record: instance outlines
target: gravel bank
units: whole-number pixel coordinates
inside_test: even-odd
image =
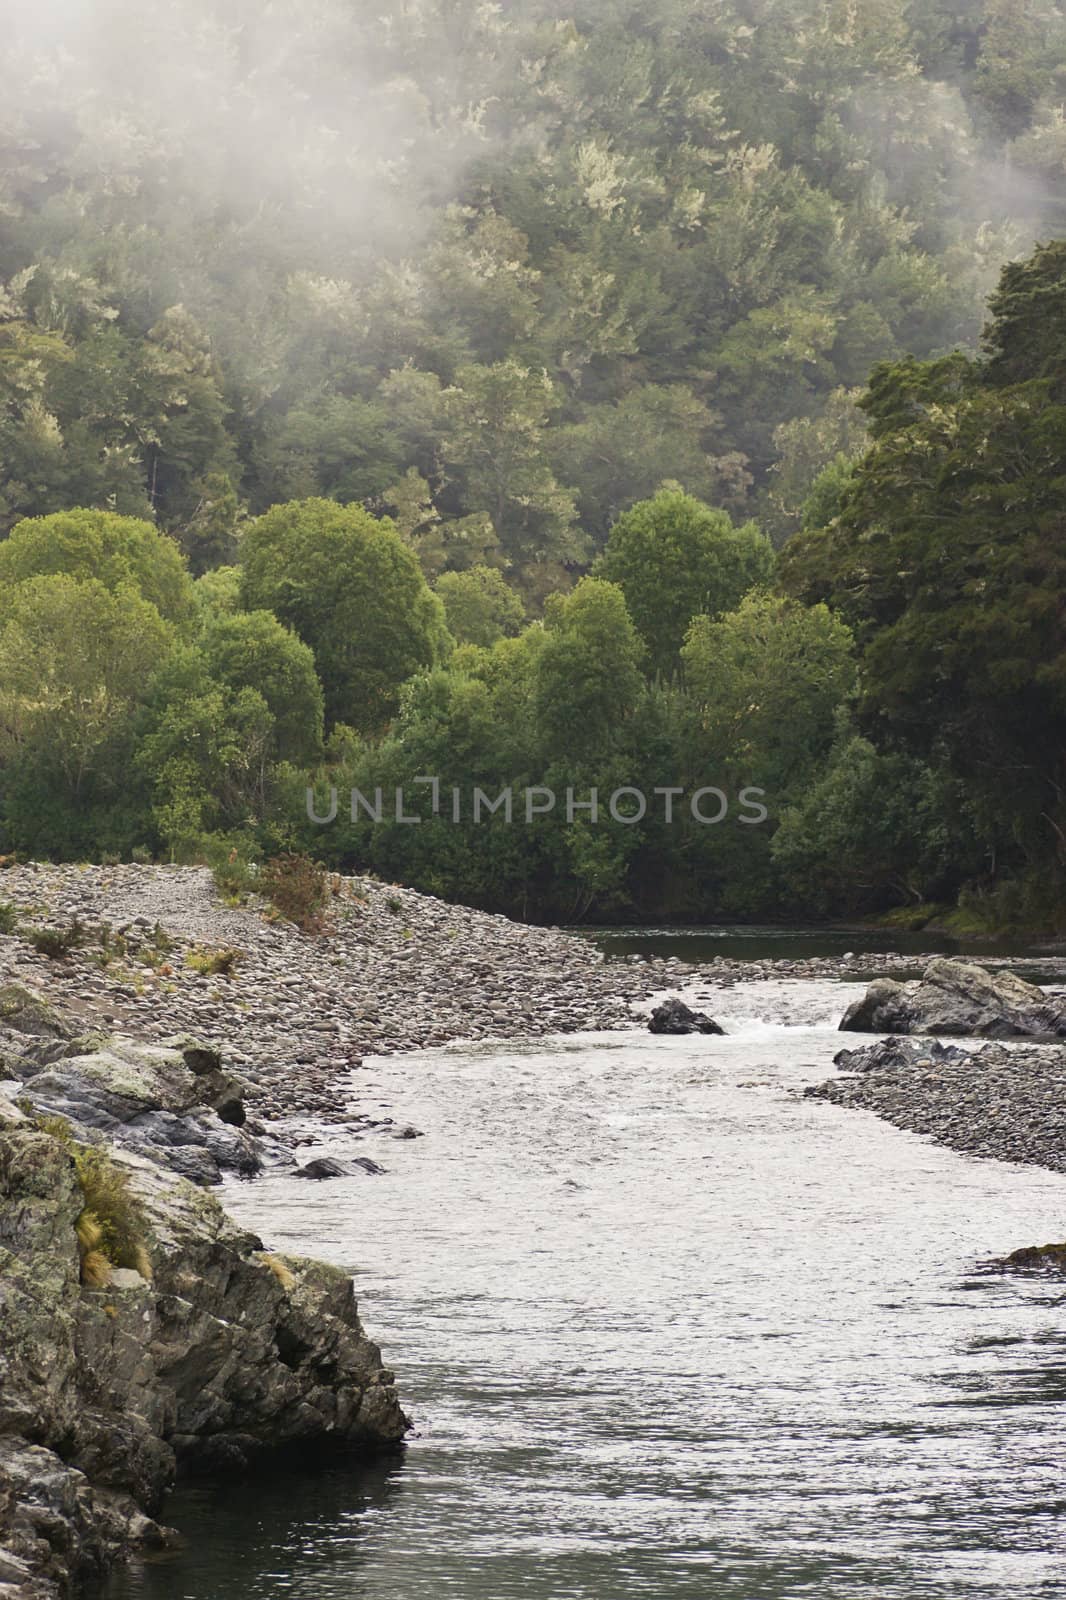
[[[684,981],[688,970],[680,962],[607,962],[590,942],[559,931],[522,925],[372,880],[341,879],[324,935],[307,936],[252,904],[235,908],[222,903],[207,869],[158,866],[79,867],[30,864],[0,872],[0,900],[14,903],[24,924],[61,928],[77,917],[87,929],[87,942],[62,959],[43,958],[21,935],[0,936],[0,977],[47,988],[58,1004],[91,1026],[152,1040],[192,1031],[221,1046],[227,1063],[250,1082],[256,1111],[266,1117],[301,1112],[328,1116],[337,1112],[336,1080],[366,1054],[420,1048],[459,1038],[526,1038],[579,1030],[639,1026],[631,1004]],[[240,952],[229,976],[195,971],[188,960],[227,947]]]
[[[806,1090],[805,1095],[846,1107],[871,1111],[898,1127],[926,1135],[951,1148],[969,1155],[1037,1165],[1058,1172],[1066,1172],[1066,1047],[1056,1044],[1006,1046],[997,1043],[965,1048],[956,1060],[937,1059],[936,1047],[915,1042],[914,1059],[836,1078]]]

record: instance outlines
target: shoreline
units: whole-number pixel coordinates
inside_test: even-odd
[[[21,923],[61,930],[76,918],[85,928],[85,942],[58,960],[39,954],[21,933],[0,935],[0,979],[45,988],[88,1027],[154,1042],[186,1032],[210,1038],[246,1083],[249,1112],[262,1121],[310,1114],[336,1120],[344,1107],[337,1083],[368,1054],[389,1054],[469,1039],[519,1041],[587,1030],[643,1028],[636,1004],[695,983],[712,992],[763,979],[821,979],[862,982],[876,975],[913,973],[936,954],[897,952],[789,959],[727,959],[692,964],[673,957],[605,956],[586,935],[522,923],[368,878],[338,878],[323,934],[307,935],[251,903],[233,907],[222,902],[208,868],[171,866],[75,866],[32,863],[0,870],[0,900],[14,903]],[[1066,982],[1066,958],[986,957],[980,965],[1051,971]],[[189,958],[208,963],[236,951],[229,971],[194,971]]]

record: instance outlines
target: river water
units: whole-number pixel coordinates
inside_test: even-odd
[[[277,1248],[322,1256],[354,1271],[365,1324],[382,1344],[418,1428],[401,1460],[369,1470],[345,1466],[176,1495],[167,1512],[189,1541],[180,1556],[136,1564],[109,1585],[109,1600],[605,1600],[629,1595],[666,1600],[870,1600],[1060,1596],[1066,1585],[1066,1292],[1055,1282],[981,1274],[979,1259],[1066,1232],[1063,1179],[1039,1170],[967,1159],[855,1112],[801,1099],[799,1087],[828,1075],[842,1006],[860,990],[827,981],[739,984],[714,1006],[728,1038],[593,1034],[524,1046],[455,1047],[369,1062],[353,1083],[357,1107],[415,1123],[426,1137],[406,1142],[334,1132],[320,1146],[333,1155],[372,1154],[388,1173],[314,1184],[278,1175],[227,1190],[229,1208]]]

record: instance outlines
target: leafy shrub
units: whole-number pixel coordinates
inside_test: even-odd
[[[323,909],[331,894],[330,877],[322,866],[304,854],[289,852],[273,858],[264,865],[259,875],[259,888],[281,915],[306,932],[320,932],[323,925]]]
[[[84,926],[76,916],[66,927],[61,929],[27,926],[22,931],[24,936],[37,952],[51,959],[59,959],[68,955],[83,942],[85,934]]]
[[[15,931],[18,921],[18,909],[12,902],[0,901],[0,934],[10,934]]]
[[[218,855],[212,862],[212,871],[216,887],[223,898],[231,903],[239,903],[258,886],[256,876],[249,862],[240,855],[235,847],[223,854]]]
[[[186,964],[195,971],[205,976],[214,975],[231,977],[243,954],[240,950],[232,947],[224,947],[213,950],[197,949],[189,951],[186,956]]]

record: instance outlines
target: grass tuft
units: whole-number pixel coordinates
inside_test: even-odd
[[[212,950],[203,948],[191,950],[185,955],[186,964],[195,971],[205,976],[216,975],[231,977],[242,956],[240,949],[229,947]]]
[[[262,1252],[259,1256],[260,1263],[271,1272],[285,1292],[289,1293],[296,1285],[297,1280],[291,1270],[281,1258],[269,1252]]]

